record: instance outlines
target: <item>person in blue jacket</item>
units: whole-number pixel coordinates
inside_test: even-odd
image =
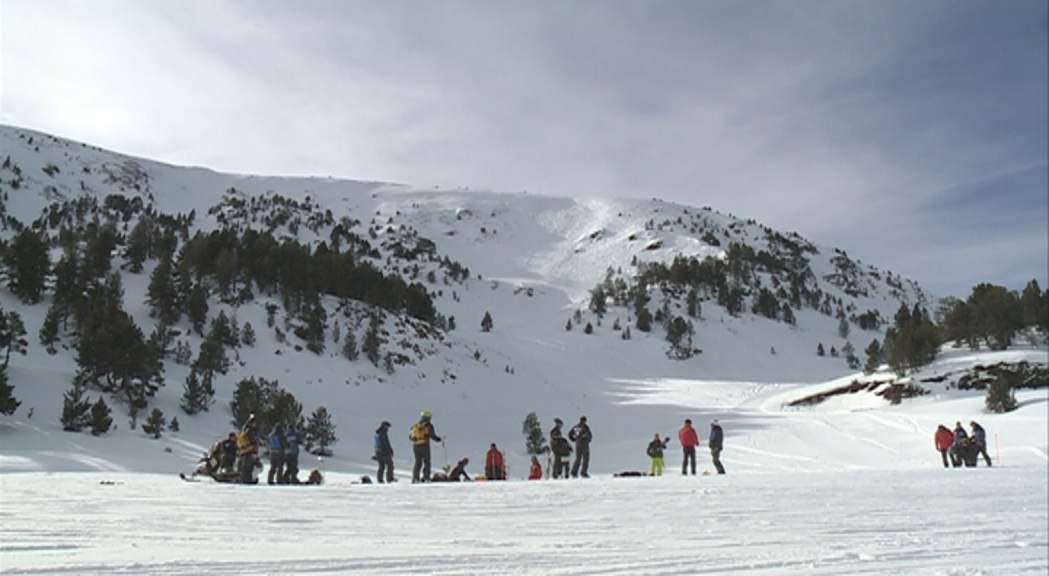
[[[283,483],[283,475],[284,453],[286,442],[283,424],[277,423],[269,436],[270,467],[267,476],[267,483],[271,485]]]
[[[289,423],[286,430],[285,435],[286,443],[283,454],[284,472],[283,479],[285,484],[299,484],[299,480],[297,476],[299,469],[298,464],[300,439],[294,423]]]
[[[377,483],[390,483],[395,482],[393,461],[394,451],[388,436],[388,431],[391,425],[390,422],[384,420],[375,432],[374,439],[374,446],[375,454],[374,459],[378,462]]]
[[[968,433],[958,420],[954,432],[954,438],[950,453],[952,463],[953,467],[960,467],[963,463],[963,458],[966,445],[968,441]]]

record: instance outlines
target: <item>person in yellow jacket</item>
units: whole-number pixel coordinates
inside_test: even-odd
[[[429,410],[424,410],[419,421],[412,425],[410,437],[413,447],[414,462],[412,478],[412,483],[429,482],[431,478],[431,459],[430,440],[443,442],[442,438],[436,434],[431,419],[432,415]]]
[[[237,435],[238,469],[241,483],[248,484],[258,483],[254,477],[258,448],[258,433],[257,422],[254,414],[251,414],[242,428],[241,432]]]

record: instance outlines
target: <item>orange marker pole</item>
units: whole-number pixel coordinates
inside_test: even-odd
[[[999,446],[999,442],[997,433],[996,432],[995,437],[996,459],[998,466],[1002,466],[1001,465]]]

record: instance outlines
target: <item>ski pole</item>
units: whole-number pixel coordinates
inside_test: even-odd
[[[443,440],[442,439],[441,443],[444,456],[444,465],[446,470],[448,469],[448,465],[447,452],[446,446]]]

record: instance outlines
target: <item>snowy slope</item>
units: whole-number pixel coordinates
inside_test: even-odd
[[[888,379],[884,372],[865,377],[848,369],[842,358],[816,357],[816,344],[841,347],[837,320],[804,308],[795,327],[747,314],[735,318],[707,302],[694,340],[703,353],[682,362],[667,359],[662,334],[636,331],[628,342],[610,327],[616,318],[629,325],[627,309],[614,308],[600,321],[586,309],[590,290],[609,273],[632,275],[634,260],[666,262],[676,255],[716,255],[733,239],[768,247],[761,225],[707,210],[654,201],[569,199],[317,179],[234,176],[129,158],[37,133],[2,127],[0,155],[20,167],[22,184],[11,189],[12,170],[0,171],[6,212],[24,222],[38,217],[48,200],[115,193],[146,198],[167,213],[196,213],[198,229],[213,230],[221,213],[208,213],[228,192],[246,198],[274,192],[356,220],[380,243],[416,235],[433,240],[439,253],[470,269],[469,280],[432,285],[438,310],[458,323],[443,341],[418,342],[425,351],[391,375],[363,361],[349,363],[331,346],[320,356],[279,343],[266,327],[265,300],[226,311],[257,327],[259,343],[238,350],[240,361],[219,382],[212,411],[191,417],[177,410],[187,367],[167,363],[166,384],[150,404],[179,417],[182,431],[153,440],[130,428],[122,406],[113,406],[117,429],[101,437],[61,432],[61,397],[76,370],[71,350],[49,356],[36,341],[46,306],[25,306],[4,289],[0,303],[23,316],[29,333],[29,354],[12,356],[8,373],[22,407],[0,425],[0,572],[259,573],[659,573],[751,571],[758,573],[1043,573],[1048,562],[1049,397],[1045,389],[1019,392],[1020,409],[1002,416],[984,413],[983,394],[930,383],[931,394],[893,406],[871,392],[835,396],[813,407],[791,408],[789,402],[854,381]],[[175,477],[230,428],[227,405],[235,382],[250,375],[276,379],[310,410],[324,404],[332,413],[340,440],[323,466],[330,482],[296,491],[183,483]],[[362,474],[374,475],[370,436],[380,420],[391,420],[399,478],[411,468],[407,428],[425,407],[446,441],[434,451],[437,466],[465,455],[479,463],[490,441],[506,451],[512,480],[523,479],[528,464],[520,423],[534,410],[547,429],[556,415],[570,424],[585,413],[594,432],[590,481],[447,486],[361,486],[351,483]],[[674,436],[684,418],[694,419],[703,441],[713,417],[726,429],[725,476],[679,477],[679,448],[671,444],[667,478],[611,479],[612,472],[648,469],[644,448],[654,432]],[[811,268],[827,292],[890,319],[900,304],[935,304],[916,285],[865,265],[858,268],[851,295],[824,278],[836,274],[835,250],[818,246]],[[943,471],[931,440],[937,424],[976,419],[989,431],[996,469]],[[1045,342],[1021,339],[1016,348],[998,353],[948,349],[913,381],[1005,360],[1049,364]],[[125,307],[148,333],[145,293],[152,262],[141,275],[124,273]],[[852,341],[858,350],[882,333],[853,327]],[[564,328],[576,311],[596,329]],[[408,269],[385,250],[378,265]],[[701,240],[700,223],[720,240],[720,247]],[[491,333],[479,329],[486,310],[495,320]],[[710,472],[709,455],[700,450],[700,469]],[[325,236],[303,228],[301,240]],[[391,333],[405,328],[389,320]]]

